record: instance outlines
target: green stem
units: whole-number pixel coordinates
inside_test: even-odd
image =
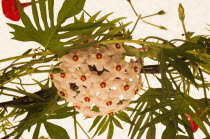
[[[6,119],[10,125],[12,125],[13,128],[14,126],[6,117]],[[24,139],[22,136],[20,137],[23,139]]]
[[[75,139],[78,139],[77,128],[77,124],[76,126],[77,122],[76,117],[76,111],[74,107],[74,117],[73,115],[74,119],[74,125],[75,135]]]
[[[141,18],[141,15],[139,15],[132,30],[130,33],[129,38],[135,29],[138,23]]]
[[[132,0],[127,0],[131,7],[136,16],[138,16],[138,14],[135,9],[131,1]]]
[[[76,122],[84,133],[87,137],[88,139],[92,139],[90,137],[84,129],[77,120]]]
[[[201,77],[203,86],[204,94],[205,97],[206,107],[209,107],[207,95],[205,83],[204,79],[203,74],[200,68],[198,69],[199,71],[199,73]]]
[[[163,48],[164,46],[164,48],[168,47],[171,48],[171,45],[167,44],[162,44],[153,42],[149,42],[136,40],[108,40],[104,41],[98,43],[100,44],[111,43],[120,43],[118,42],[125,43],[134,43],[142,45],[153,45],[157,47]]]
[[[190,41],[190,39],[187,34],[186,27],[183,19],[182,21],[181,21],[184,32],[186,40],[189,41]]]
[[[29,54],[25,55],[17,56],[4,59],[2,59],[1,58],[0,63],[13,60],[24,58],[31,57],[35,55],[39,56],[40,55],[52,55],[54,54],[49,51],[45,51],[47,52],[42,52],[33,54]]]
[[[149,80],[148,79],[145,71],[144,66],[142,66],[142,70],[144,74],[145,78],[149,88],[150,88]],[[140,64],[143,65],[143,63],[141,59],[140,60]]]

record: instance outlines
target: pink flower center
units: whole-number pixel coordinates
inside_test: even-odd
[[[105,82],[101,82],[100,86],[101,88],[105,88],[106,87],[106,83]]]
[[[112,105],[112,101],[107,101],[106,104],[108,106]]]
[[[126,91],[129,89],[129,85],[125,85],[124,88],[125,92]]]
[[[84,100],[86,102],[90,102],[90,97],[85,97]]]
[[[98,53],[97,52],[96,57],[98,60],[102,59],[102,54],[100,53]]]
[[[118,71],[121,71],[122,68],[121,65],[117,65],[115,69]]]
[[[88,78],[84,75],[83,75],[79,78],[83,81],[86,81],[87,79]]]
[[[119,43],[116,43],[115,46],[115,48],[120,49],[121,47]]]
[[[67,77],[66,76],[66,74],[64,73],[60,73],[60,77],[63,78]]]
[[[79,60],[79,59],[78,55],[74,55],[72,59],[74,60],[72,61],[76,61],[75,62]]]

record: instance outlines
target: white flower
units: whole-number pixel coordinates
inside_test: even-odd
[[[89,49],[90,56],[87,60],[87,63],[91,65],[95,65],[97,70],[100,71],[102,71],[104,67],[110,59],[110,57],[105,53],[106,51],[106,47],[102,46],[103,47],[95,48],[93,47]]]
[[[74,50],[70,50],[67,55],[63,56],[61,60],[61,62],[64,62],[64,64],[68,63],[67,66],[69,67],[68,70],[73,72],[76,69],[81,66],[86,59],[88,55],[88,52],[78,50],[78,49]]]
[[[122,104],[118,104],[118,111],[123,110],[125,110],[130,103],[131,100],[124,100],[120,103]]]
[[[67,73],[63,72],[62,73],[52,74],[50,74],[50,77],[54,84],[55,84],[56,88],[61,88],[66,89],[70,88],[70,83],[75,83],[75,79],[73,75],[71,73]]]
[[[108,55],[120,55],[124,53],[125,51],[125,49],[123,48],[121,43],[109,43],[105,45],[108,47],[108,48],[106,52]]]
[[[123,80],[121,85],[120,85],[118,89],[117,87],[117,91],[120,91],[124,98],[129,97],[127,96],[131,95],[131,91],[132,91],[135,85],[134,83],[136,83],[134,81],[130,81],[130,80],[126,78],[126,79]]]
[[[128,65],[126,61],[122,60],[121,59],[119,55],[114,55],[109,63],[111,64],[107,64],[106,69],[110,71],[109,72],[113,75],[110,77],[114,78],[119,77],[122,79],[126,78],[125,77],[125,69],[126,69]]]
[[[89,118],[101,115],[111,115],[118,111],[126,109],[130,102],[141,89],[143,85],[142,84],[140,72],[141,68],[139,61],[135,61],[132,59],[128,62],[125,61],[123,54],[125,50],[120,43],[114,43],[110,44],[104,44],[108,47],[103,46],[99,47],[98,45],[86,47],[81,49],[71,50],[65,55],[59,59],[60,64],[56,67],[51,68],[59,68],[64,72],[55,74],[50,74],[51,79],[58,91],[58,94],[72,104],[76,108],[78,112],[83,113],[86,118]],[[80,43],[83,44],[92,42],[95,40],[91,39]],[[84,38],[85,36],[80,35],[78,39]],[[73,84],[76,87],[72,87]]]
[[[96,90],[100,92],[108,91],[109,89],[113,87],[113,82],[114,81],[110,80],[110,73],[105,71],[99,76],[97,77],[99,78],[93,77],[96,79],[94,84],[94,88],[96,88],[93,90]]]
[[[137,60],[136,62],[132,59],[130,59],[130,62],[128,68],[126,69],[127,71],[127,75],[126,73],[128,79],[129,78],[133,78],[133,79],[139,76],[140,72],[141,65],[140,64]]]
[[[93,96],[95,95],[91,94],[91,91],[86,89],[87,88],[81,87],[80,88],[80,92],[76,97],[77,100],[83,102],[85,104],[87,105],[85,106],[92,106],[92,105],[94,102],[95,97]]]
[[[93,74],[90,70],[89,72],[89,68],[88,65],[84,64],[82,64],[79,70],[76,70],[73,74],[76,79],[77,86],[84,86],[89,87],[92,83],[91,79],[90,81],[91,75]]]

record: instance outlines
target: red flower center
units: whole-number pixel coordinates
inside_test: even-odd
[[[115,69],[118,71],[121,71],[122,68],[121,65],[117,65]]]
[[[129,89],[129,85],[125,85],[124,88],[125,92],[126,91]]]
[[[117,49],[120,49],[121,47],[119,43],[116,43],[115,46]]]
[[[108,115],[113,115],[114,113],[115,112],[112,112],[108,113]]]
[[[90,40],[86,40],[82,42],[85,44],[89,42],[89,41]]]
[[[137,94],[139,90],[137,88],[134,93],[136,95]]]
[[[101,88],[105,88],[106,87],[106,83],[105,82],[101,82],[100,86]]]
[[[65,95],[64,91],[60,91],[60,95],[63,97],[65,97]]]
[[[53,80],[54,79],[53,74],[50,74],[50,79]]]
[[[138,72],[138,67],[136,65],[134,68],[134,72]]]
[[[98,60],[102,59],[102,54],[100,53],[98,53],[97,52],[96,57]]]
[[[112,101],[107,101],[106,104],[108,106],[112,105]]]
[[[74,62],[75,60],[75,62],[79,60],[79,59],[78,55],[74,55],[72,59]]]
[[[63,78],[67,77],[66,76],[66,74],[64,73],[60,73],[60,77]]]
[[[84,98],[85,102],[90,102],[90,97],[86,97]]]
[[[87,79],[88,78],[84,75],[83,75],[79,78],[83,81],[86,81]]]
[[[81,107],[77,105],[75,105],[76,110],[77,109],[81,109]]]

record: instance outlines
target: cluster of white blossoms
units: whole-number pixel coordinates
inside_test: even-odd
[[[64,72],[55,74],[50,74],[51,79],[58,91],[58,94],[72,104],[77,110],[79,112],[83,113],[85,117],[90,118],[95,116],[104,115],[111,115],[118,111],[123,110],[128,106],[131,101],[140,90],[142,88],[142,84],[140,72],[141,68],[140,62],[135,58],[126,61],[125,56],[122,54],[126,51],[120,43],[109,43],[111,44],[97,45],[85,48],[71,50],[65,55],[59,59],[60,64],[54,68],[59,68]],[[90,41],[86,41],[82,43],[87,43]]]

